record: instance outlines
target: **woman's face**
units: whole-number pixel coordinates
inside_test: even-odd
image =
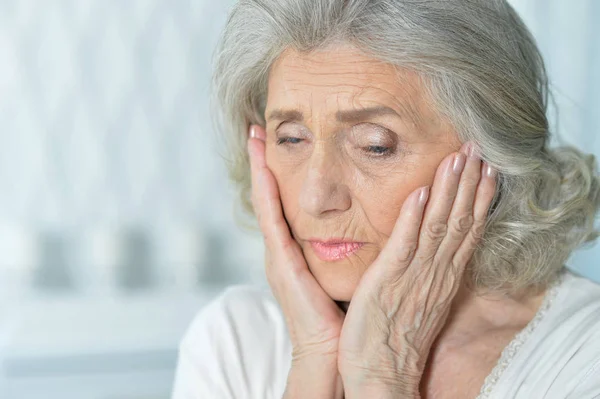
[[[266,153],[267,163],[278,183],[284,214],[294,237],[302,248],[312,274],[333,300],[349,301],[362,275],[386,244],[394,226],[404,200],[419,187],[432,184],[437,167],[444,157],[461,147],[454,129],[435,113],[417,75],[407,70],[400,70],[363,54],[348,45],[317,53],[303,54],[290,49],[283,53],[273,67],[269,76],[267,105],[265,113],[267,137]],[[358,250],[347,256],[324,259],[310,241],[315,240],[327,241],[335,238],[364,243]]]

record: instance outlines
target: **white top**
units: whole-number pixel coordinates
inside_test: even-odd
[[[268,287],[264,288],[247,285],[236,285],[228,288],[199,312],[180,343],[179,356],[172,399],[241,398],[269,399],[282,397],[291,361],[291,347],[284,319],[279,306]],[[600,399],[600,285],[565,268],[562,277],[547,292],[540,308],[528,325],[516,335],[503,351],[496,365],[485,381],[477,399],[537,399]]]

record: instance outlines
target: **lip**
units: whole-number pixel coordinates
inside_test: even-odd
[[[317,239],[310,239],[309,241],[314,252],[321,260],[331,262],[338,261],[347,257],[359,250],[364,244],[363,242],[359,242],[340,239],[330,239],[325,241]]]

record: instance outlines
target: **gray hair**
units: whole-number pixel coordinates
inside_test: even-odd
[[[226,141],[227,155],[222,154],[228,165],[230,178],[238,186],[242,209],[252,216],[251,184],[246,143],[249,124],[265,125],[264,115],[269,71],[274,61],[288,47],[305,52],[317,50],[338,42],[350,43],[376,59],[418,72],[423,78],[439,113],[451,121],[461,141],[473,140],[478,144],[483,159],[498,171],[497,191],[490,209],[483,236],[467,268],[467,282],[476,289],[512,294],[525,290],[544,289],[557,278],[572,251],[600,235],[594,228],[594,219],[600,203],[600,185],[595,157],[568,146],[548,148],[549,130],[547,117],[548,81],[543,60],[532,36],[512,7],[504,0],[239,0],[231,12],[215,54],[212,99],[217,130]]]

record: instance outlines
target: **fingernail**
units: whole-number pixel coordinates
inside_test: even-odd
[[[487,177],[493,178],[496,176],[496,172],[495,169],[488,164],[487,164],[485,173]]]
[[[479,158],[479,153],[478,148],[476,144],[472,142],[470,142],[469,151],[468,153],[469,157],[474,158]]]
[[[420,206],[424,205],[428,198],[429,194],[429,186],[427,186],[422,188],[419,195],[419,199],[418,201]]]
[[[471,143],[472,142],[468,141],[464,143],[463,143],[460,149],[460,152],[464,153],[465,155],[469,155],[469,150]]]
[[[257,136],[256,127],[253,125],[251,125],[249,131],[249,136],[252,138],[257,138]]]
[[[251,125],[250,128],[250,137],[259,139],[260,140],[264,142],[266,139],[266,137],[264,137],[264,133],[258,129],[257,125]]]
[[[455,156],[454,160],[453,169],[454,173],[459,174],[461,173],[465,165],[466,157],[464,154],[459,152]]]

